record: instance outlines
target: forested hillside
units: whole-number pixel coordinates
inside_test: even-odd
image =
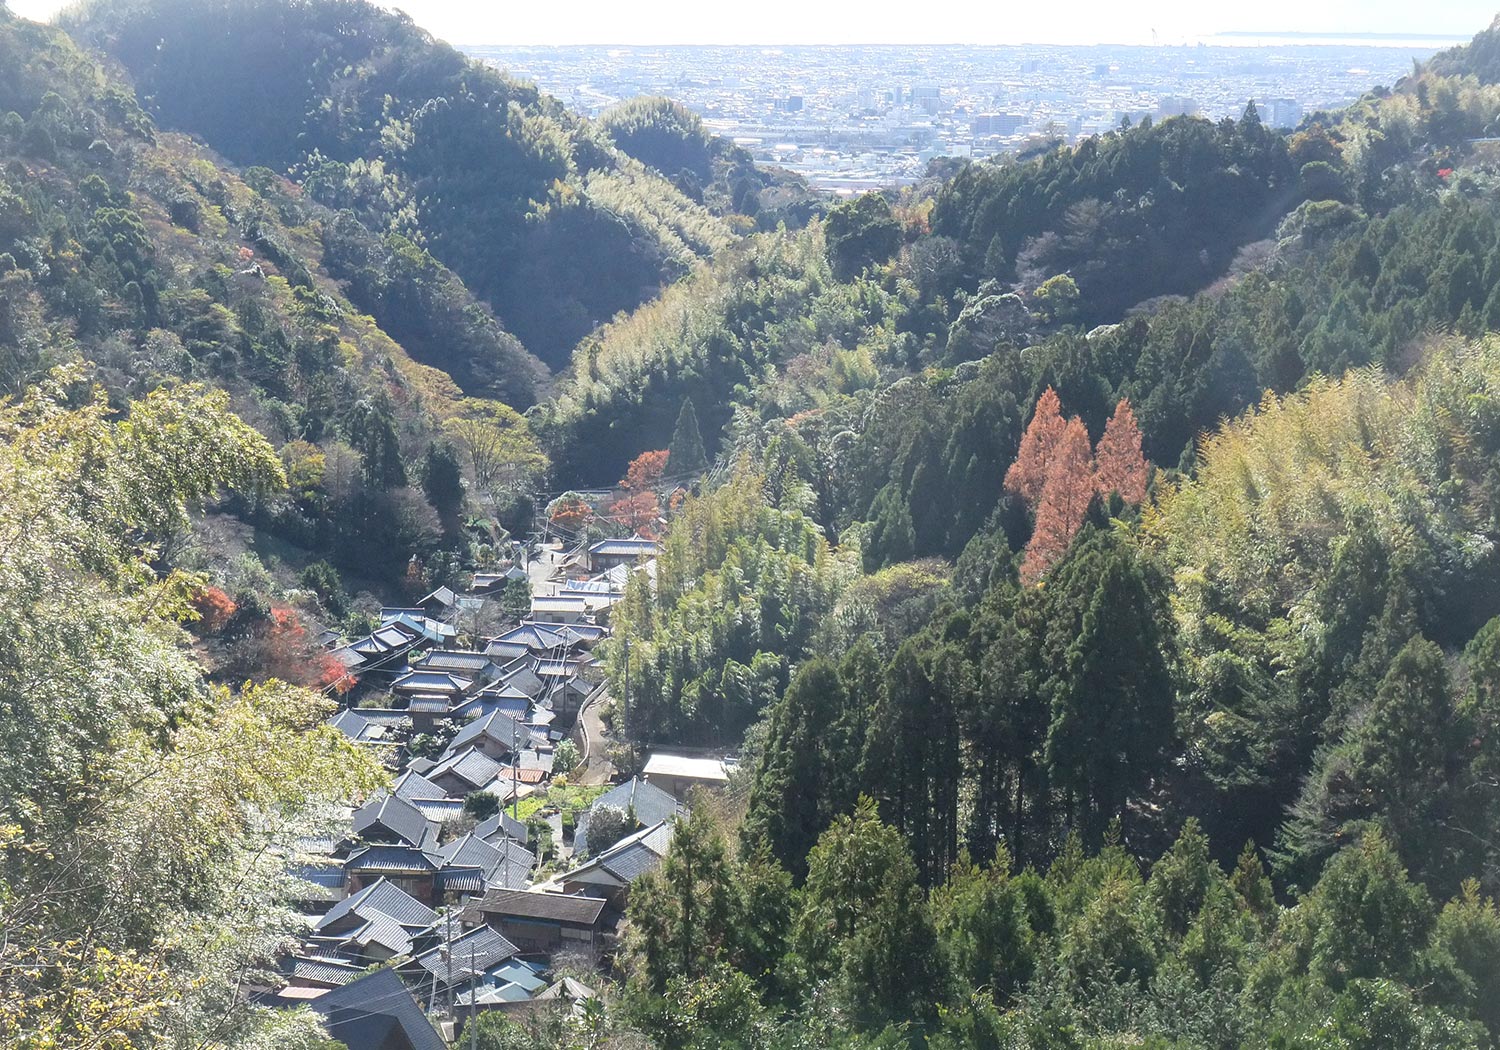
[[[560,368],[576,341],[619,311],[632,309],[734,239],[730,226],[614,143],[606,131],[581,119],[529,85],[514,82],[434,39],[405,17],[361,2],[286,2],[282,0],[114,0],[88,5],[67,19],[70,32],[124,64],[148,112],[165,127],[194,134],[235,163],[292,173],[310,197],[336,210],[348,210],[380,238],[414,243],[453,270],[537,356]],[[339,252],[330,252],[330,269],[373,314],[381,296],[357,280],[359,269]],[[743,199],[756,196],[753,169],[732,181]]]
[[[665,1046],[794,1045],[1005,1047],[1493,1047],[1497,956],[1493,663],[1500,599],[1494,466],[1500,373],[1497,172],[1487,146],[1500,104],[1483,71],[1489,33],[1474,45],[1282,138],[1257,120],[1145,124],[1030,159],[968,166],[909,192],[849,200],[796,236],[760,238],[579,347],[575,371],[539,416],[565,470],[593,466],[571,449],[664,446],[681,401],[695,405],[722,460],[714,482],[670,516],[653,586],[633,580],[609,649],[617,728],[638,748],[740,746],[746,767],[729,803],[700,817],[632,906],[632,937],[617,1018]]]
[[[483,1014],[475,1029],[484,1049],[925,1047],[935,1050],[1494,1050],[1500,1039],[1500,177],[1496,31],[1283,136],[1258,120],[1174,118],[989,163],[936,165],[917,187],[817,204],[790,178],[761,170],[666,99],[633,100],[591,122],[432,39],[404,17],[353,0],[109,0],[73,11],[63,32],[0,14],[0,595],[11,628],[0,645],[0,1043],[43,1047],[328,1046],[309,1014],[251,1006],[298,924],[285,908],[288,857],[384,779],[371,754],[435,776],[457,725],[414,727],[419,696],[346,698],[342,725],[386,715],[408,735],[355,747],[321,723],[353,680],[315,629],[367,635],[382,604],[452,600],[477,571],[534,578],[507,544],[536,521],[568,546],[526,551],[558,574],[529,596],[575,609],[602,715],[589,762],[528,773],[537,809],[601,767],[631,778],[662,748],[735,755],[722,790],[664,799],[668,848],[610,883],[617,934],[575,974],[592,989],[575,1010]],[[473,795],[503,831],[496,795],[466,781],[402,850],[473,848]],[[537,681],[575,655],[559,624],[535,625]],[[485,666],[520,644],[484,636],[476,620],[451,667]],[[643,534],[615,547],[653,555],[576,578],[593,542]],[[466,922],[464,870],[420,912]],[[530,754],[555,759],[556,711],[546,707]],[[635,809],[604,815],[628,841]],[[556,808],[558,843],[579,813]]]

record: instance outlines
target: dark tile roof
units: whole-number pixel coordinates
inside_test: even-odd
[[[315,957],[298,956],[290,960],[288,975],[293,978],[306,981],[337,986],[347,985],[357,978],[366,968],[362,965],[344,960]]]
[[[361,741],[370,739],[372,724],[368,719],[351,709],[343,709],[329,719],[328,724],[339,730],[352,740]]]
[[[619,852],[601,859],[599,867],[625,882],[633,882],[642,875],[658,868],[664,858],[643,844],[636,843]]]
[[[463,799],[445,797],[441,799],[418,799],[413,804],[431,821],[438,824],[462,814]]]
[[[532,737],[529,730],[503,711],[497,710],[472,721],[459,730],[448,747],[450,751],[456,753],[469,744],[483,737],[495,740],[510,750],[519,750],[532,744]]]
[[[533,890],[520,891],[505,889],[491,889],[482,900],[471,905],[464,914],[467,921],[472,915],[476,920],[479,914],[504,916],[588,925],[597,923],[607,903],[604,899]]]
[[[671,822],[664,822],[636,832],[565,875],[565,879],[600,869],[615,878],[625,882],[632,882],[641,875],[658,867],[669,849],[674,829]]]
[[[473,833],[480,838],[492,842],[498,837],[505,836],[524,844],[529,838],[529,833],[525,824],[506,812],[501,811],[482,821],[474,828]]]
[[[444,893],[450,892],[477,895],[485,891],[487,883],[484,871],[479,866],[462,866],[460,867],[446,867],[437,872],[437,884]]]
[[[410,845],[421,845],[427,837],[431,824],[411,802],[405,799],[382,791],[354,812],[353,828],[354,834],[367,838],[373,837],[369,833],[384,829]]]
[[[520,645],[531,651],[547,650],[567,646],[567,638],[557,630],[536,624],[527,624],[518,627],[491,640],[491,645],[498,644],[510,646]]]
[[[368,919],[374,913],[384,914],[403,926],[424,927],[437,920],[437,913],[386,879],[380,878],[376,882],[334,906],[315,926],[315,931],[330,927],[346,916],[351,914]]]
[[[330,1036],[352,1050],[447,1050],[445,1043],[394,969],[385,968],[331,991],[312,1001],[311,1008],[322,1016]]]
[[[495,930],[487,926],[481,926],[453,939],[450,952],[443,943],[417,956],[412,962],[445,985],[466,982],[476,974],[483,974],[517,954],[519,950]]]
[[[501,839],[499,843],[492,844],[471,833],[447,844],[440,850],[449,865],[474,865],[480,867],[487,877],[503,865],[508,865],[507,871],[517,867],[528,873],[535,864],[536,856],[519,843]]]
[[[575,834],[575,851],[583,856],[588,853],[588,829],[591,817],[598,807],[609,806],[628,813],[634,812],[638,825],[654,825],[687,810],[669,793],[636,776],[598,797],[579,817]]]
[[[439,800],[448,798],[446,792],[416,771],[408,769],[393,784],[394,795],[415,804],[421,800]]]
[[[363,872],[386,871],[396,872],[415,871],[435,871],[442,866],[441,857],[417,848],[403,845],[385,845],[377,844],[358,849],[345,862],[346,870]]]
[[[435,765],[423,774],[434,781],[450,773],[474,788],[478,788],[492,781],[502,765],[473,747],[456,750],[452,749]]]
[[[417,667],[427,670],[447,672],[471,673],[480,671],[491,665],[493,661],[489,655],[481,652],[450,650],[431,650]]]

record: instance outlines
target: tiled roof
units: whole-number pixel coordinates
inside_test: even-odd
[[[588,853],[588,829],[592,814],[600,807],[612,807],[628,813],[633,812],[639,825],[654,825],[686,810],[670,793],[637,777],[633,777],[597,798],[579,817],[575,834],[575,851],[583,856]]]
[[[477,917],[478,913],[588,925],[592,925],[598,921],[607,903],[604,899],[533,890],[520,891],[505,889],[492,889],[479,901],[466,910],[464,918]]]
[[[470,747],[461,750],[451,751],[423,775],[434,781],[447,774],[451,773],[473,787],[478,788],[492,780],[501,767],[500,763],[474,748]]]
[[[346,861],[345,866],[349,871],[436,871],[441,865],[441,858],[417,848],[406,846],[380,845],[366,846],[352,853]]]
[[[529,835],[526,825],[509,814],[501,811],[479,823],[472,833],[488,842],[499,836],[507,836],[523,844],[528,839]]]
[[[311,1003],[311,1008],[322,1016],[330,1036],[351,1049],[394,1046],[404,1046],[414,1050],[447,1050],[446,1045],[395,971],[387,967],[319,997]]]
[[[481,671],[493,662],[491,657],[481,652],[446,650],[433,650],[428,653],[418,666],[427,670],[464,673],[471,673]]]
[[[419,773],[408,769],[393,784],[394,795],[415,804],[421,800],[441,800],[447,798],[446,792]]]
[[[421,845],[427,837],[431,824],[413,804],[404,798],[381,792],[354,812],[353,829],[355,834],[367,838],[371,837],[370,832],[382,828],[397,836],[408,844]]]
[[[359,964],[342,960],[299,956],[290,960],[289,976],[297,979],[338,986],[346,985],[358,977],[366,967]]]
[[[488,875],[503,864],[517,865],[528,872],[535,864],[535,855],[518,843],[502,839],[499,843],[492,844],[471,833],[447,844],[440,849],[448,864],[457,865],[477,865]]]
[[[365,741],[371,739],[371,734],[374,728],[369,720],[351,709],[343,709],[329,719],[328,724],[342,732],[350,739],[356,741]]]
[[[350,932],[346,937],[347,941],[362,948],[372,944],[383,946],[392,954],[407,954],[411,948],[411,936],[403,926],[390,917],[375,911],[364,925]]]
[[[584,874],[596,870],[601,870],[622,881],[630,882],[658,866],[670,847],[673,830],[672,822],[664,822],[635,832],[581,866],[566,874],[565,878]]]
[[[632,882],[642,875],[659,867],[663,859],[662,855],[655,853],[642,843],[635,843],[627,848],[600,859],[600,867],[604,870],[625,882]]]
[[[462,815],[463,799],[445,797],[441,799],[424,799],[416,800],[414,804],[428,820],[440,825],[446,820]]]
[[[458,731],[448,748],[455,753],[481,737],[487,737],[500,743],[509,750],[517,750],[531,744],[531,733],[513,718],[501,711],[494,711],[472,721]]]
[[[462,893],[476,895],[484,892],[486,885],[486,876],[482,869],[476,866],[462,866],[460,867],[446,867],[438,872],[437,877],[439,885],[444,892]]]
[[[449,698],[444,696],[423,695],[419,694],[411,697],[407,709],[414,714],[447,714],[450,706]]]
[[[476,974],[483,974],[517,954],[518,949],[495,930],[487,926],[480,926],[454,939],[450,950],[446,943],[415,957],[414,963],[446,985],[466,982]]]
[[[393,681],[391,689],[406,693],[445,694],[463,693],[473,686],[472,679],[437,670],[426,670],[419,667]]]
[[[538,624],[526,624],[513,629],[491,640],[491,644],[516,644],[525,646],[528,650],[537,651],[561,647],[567,644],[567,638],[556,629]]]
[[[384,914],[403,926],[420,927],[429,925],[437,919],[437,913],[385,878],[380,878],[376,882],[334,906],[315,926],[315,930],[322,930],[332,926],[345,916],[351,914],[366,918],[375,913]]]

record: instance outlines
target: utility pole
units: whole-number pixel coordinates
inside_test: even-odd
[[[475,942],[477,938],[471,937],[470,942],[471,999],[469,1015],[466,1022],[470,1029],[470,1050],[477,1050],[477,996],[478,974],[475,961]]]

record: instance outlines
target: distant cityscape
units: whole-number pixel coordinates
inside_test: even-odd
[[[1360,38],[1326,41],[1313,38],[1238,35],[1186,46],[690,46],[462,47],[467,52],[543,89],[577,110],[593,115],[635,95],[665,95],[698,112],[710,129],[739,143],[759,161],[795,170],[817,187],[847,193],[919,181],[935,157],[986,157],[1017,152],[1060,137],[1070,141],[1131,122],[1188,114],[1238,117],[1252,98],[1263,121],[1278,127],[1294,127],[1309,113],[1345,105],[1376,85],[1389,85],[1457,38]]]

